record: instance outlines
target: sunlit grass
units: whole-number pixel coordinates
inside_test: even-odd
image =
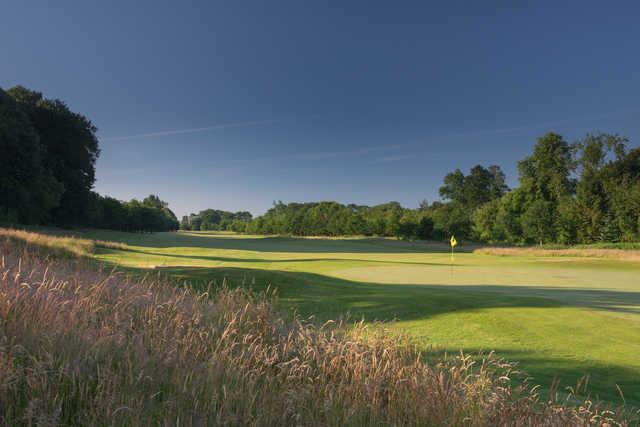
[[[58,236],[23,230],[0,228],[0,238],[8,239],[18,242],[26,242],[33,248],[37,248],[58,256],[88,256],[94,254],[97,247],[125,249],[126,245],[118,243],[92,239],[85,239],[72,236]]]

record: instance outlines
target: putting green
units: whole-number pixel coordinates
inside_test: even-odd
[[[574,385],[580,376],[589,375],[592,395],[618,403],[622,401],[617,386],[623,391],[626,402],[640,407],[640,262],[581,257],[496,256],[459,252],[452,263],[446,245],[408,243],[387,239],[313,239],[234,235],[225,233],[160,233],[144,235],[89,230],[83,237],[125,242],[129,250],[99,249],[97,259],[130,267],[161,269],[176,276],[192,280],[228,279],[231,284],[263,288],[270,284],[277,288],[280,303],[305,315],[314,315],[320,319],[340,317],[348,313],[355,319],[390,321],[389,326],[407,332],[425,351],[442,352],[493,350],[505,358],[518,361],[536,382],[548,387],[556,376],[565,385]]]

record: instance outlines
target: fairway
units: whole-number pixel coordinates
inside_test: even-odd
[[[349,315],[355,320],[394,322],[388,325],[408,333],[425,352],[474,352],[494,350],[502,357],[515,361],[539,383],[547,388],[556,376],[563,386],[574,385],[579,377],[589,374],[591,394],[618,403],[622,401],[616,385],[622,390],[627,403],[640,406],[640,262],[582,257],[493,256],[473,253],[461,245],[452,264],[446,245],[402,242],[390,239],[360,238],[345,239],[265,237],[217,233],[171,233],[137,234],[88,230],[82,237],[127,243],[128,249],[99,249],[96,256],[99,260],[129,267],[158,269],[185,279],[206,281],[227,278],[230,283],[262,289],[269,285],[278,289],[279,303],[305,316],[312,315],[321,320]]]

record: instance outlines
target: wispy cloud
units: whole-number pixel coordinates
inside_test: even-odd
[[[216,166],[222,170],[233,170],[242,165],[254,163],[271,162],[309,162],[358,157],[372,164],[390,163],[414,158],[419,147],[438,142],[444,142],[451,143],[456,140],[468,139],[484,135],[501,134],[516,134],[520,132],[540,129],[549,130],[557,126],[596,120],[640,112],[639,110],[626,110],[603,113],[597,113],[576,117],[544,122],[526,124],[521,126],[449,132],[405,142],[366,146],[357,148],[309,152],[290,152],[267,156],[262,156],[231,159],[209,163],[209,166]],[[316,119],[320,116],[313,116],[297,119],[261,120],[229,123],[197,128],[166,131],[102,139],[114,141],[170,135],[190,133],[229,128],[249,127],[281,122]],[[131,175],[143,172],[138,169],[134,170],[113,171],[118,175]]]
[[[400,155],[394,155],[378,158],[370,162],[373,164],[387,163],[405,160],[413,158],[415,158],[415,155],[407,154],[404,154]]]
[[[300,153],[284,153],[280,155],[231,160],[231,162],[242,163],[280,161],[316,161],[352,157],[361,157],[383,153],[390,153],[386,156],[381,157],[368,161],[372,164],[395,162],[416,157],[415,149],[426,144],[448,141],[465,138],[465,139],[487,135],[509,134],[540,129],[551,130],[552,127],[587,121],[592,121],[627,114],[638,113],[638,110],[624,110],[602,113],[596,113],[587,115],[544,122],[526,124],[521,126],[484,129],[474,129],[466,131],[453,131],[405,142],[367,146],[358,148],[341,150]]]
[[[320,151],[303,153],[299,153],[292,152],[269,156],[241,158],[237,159],[226,159],[222,161],[215,161],[210,164],[219,165],[238,164],[258,162],[279,162],[286,161],[290,162],[303,161],[317,161],[357,156],[361,156],[369,154],[395,150],[413,144],[411,143],[402,143],[398,144],[393,144],[364,147],[354,149],[346,150]]]
[[[196,133],[222,129],[239,128],[251,127],[276,123],[315,119],[319,118],[318,115],[300,118],[284,119],[271,119],[237,122],[225,123],[202,127],[194,128],[172,130],[160,131],[138,134],[114,137],[108,137],[100,138],[101,141],[121,141],[135,139],[166,136],[183,134]]]

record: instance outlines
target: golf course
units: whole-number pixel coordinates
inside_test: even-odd
[[[385,238],[302,238],[244,235],[221,232],[192,232],[137,234],[107,231],[84,231],[79,237],[123,243],[119,248],[98,248],[94,256],[100,261],[122,268],[166,273],[200,287],[212,282],[261,290],[271,287],[276,290],[279,306],[305,317],[312,316],[320,322],[330,319],[363,320],[409,336],[425,354],[457,353],[461,351],[475,355],[495,351],[499,357],[518,362],[521,369],[546,391],[556,382],[560,391],[588,377],[588,390],[593,398],[636,406],[640,404],[640,294],[640,263],[631,259],[616,259],[603,250],[595,255],[578,251],[538,255],[532,251],[503,256],[489,254],[463,243],[457,246],[453,261],[448,243],[407,242]]]

